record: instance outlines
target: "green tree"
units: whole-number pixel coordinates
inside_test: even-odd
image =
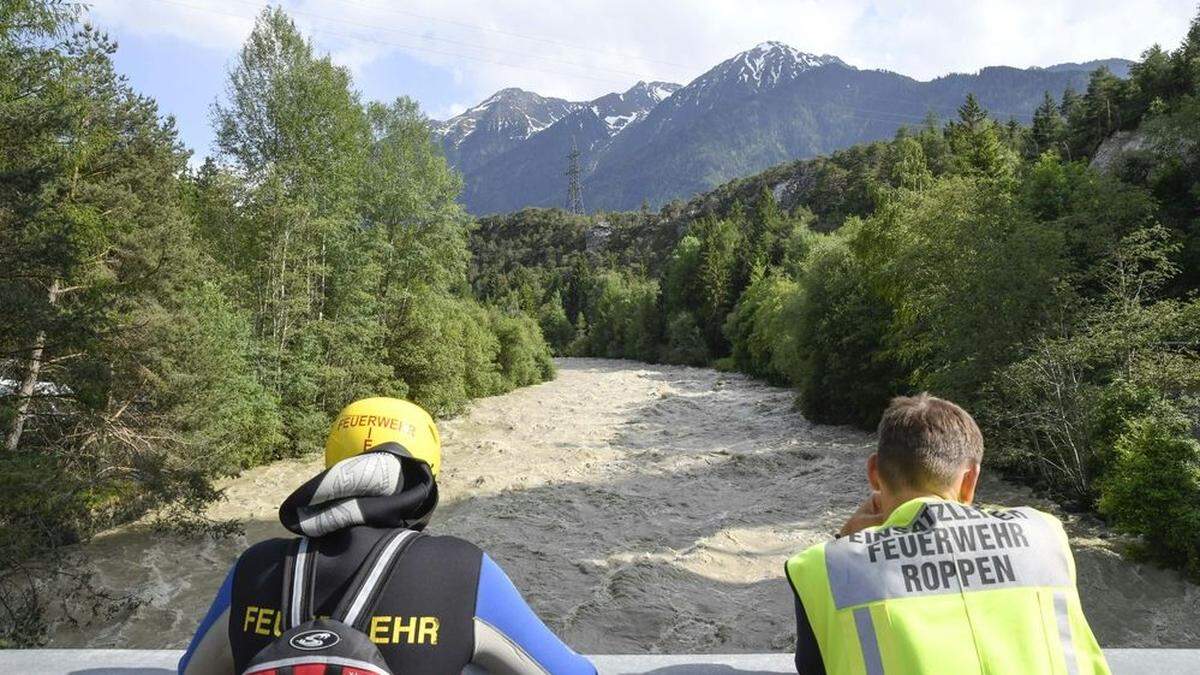
[[[814,421],[874,428],[890,396],[900,392],[903,371],[886,348],[887,333],[893,317],[892,307],[870,284],[866,264],[851,250],[846,237],[859,226],[852,224],[848,232],[823,237],[813,244],[806,259],[798,290],[784,307],[780,323],[787,327],[786,340],[774,346],[774,367],[787,375],[797,388],[800,407]]]
[[[893,143],[890,149],[888,176],[890,184],[901,189],[914,190],[922,190],[931,184],[933,177],[926,161],[924,148],[917,139],[910,137],[904,137]]]
[[[959,121],[950,124],[948,131],[950,148],[955,157],[958,172],[968,175],[976,175],[991,178],[1003,178],[1012,174],[1014,159],[1011,152],[1002,141],[999,129],[979,103],[973,94],[969,94],[958,110]]]
[[[733,221],[709,219],[696,224],[699,247],[698,253],[699,263],[696,269],[696,276],[700,302],[697,312],[712,354],[722,354],[728,351],[722,329],[726,316],[736,301],[733,284],[738,250],[743,241]]]
[[[1059,151],[1063,141],[1066,127],[1058,106],[1047,90],[1044,96],[1042,104],[1034,111],[1027,157],[1035,158],[1046,152]]]
[[[0,329],[0,378],[18,384],[0,391],[5,448],[0,461],[0,643],[35,644],[43,638],[39,597],[27,593],[29,574],[53,574],[59,559],[52,549],[159,506],[190,518],[215,494],[208,480],[275,454],[281,442],[279,413],[273,397],[254,380],[252,364],[257,354],[246,319],[210,280],[218,269],[195,241],[178,180],[187,162],[171,122],[160,118],[153,101],[137,94],[112,66],[113,43],[93,29],[76,27],[69,5],[18,2],[0,8],[0,90],[0,205],[0,309],[6,318]]]
[[[1063,239],[1054,229],[1039,226],[1014,203],[1005,187],[981,179],[957,177],[940,180],[932,189],[919,193],[906,193],[867,221],[854,244],[863,254],[877,291],[896,309],[888,338],[896,356],[913,371],[913,386],[936,390],[969,402],[994,369],[1008,362],[1025,338],[1035,334],[1046,319],[1063,265]]]
[[[699,272],[701,265],[701,240],[692,233],[681,239],[668,258],[663,274],[663,301],[665,312],[669,315],[682,310],[693,310],[699,307],[702,301],[702,292],[699,280]]]
[[[775,356],[776,350],[787,349],[791,339],[790,327],[784,318],[784,309],[798,291],[796,282],[778,273],[773,272],[759,275],[740,297],[736,306],[726,319],[724,330],[731,345],[731,354],[734,366],[741,371],[780,384],[788,384],[789,380],[786,373],[779,370],[779,363]]]
[[[237,296],[241,304],[254,312],[256,337],[264,346],[260,374],[281,402],[290,442],[296,451],[319,446],[327,415],[358,393],[386,381],[389,373],[371,354],[380,347],[373,292],[382,271],[377,262],[359,252],[372,247],[373,234],[360,227],[356,212],[370,128],[351,86],[349,72],[318,56],[280,8],[264,9],[230,73],[226,100],[213,108],[220,155],[244,182],[243,225],[254,232],[246,260],[252,268],[236,272],[247,284]]]

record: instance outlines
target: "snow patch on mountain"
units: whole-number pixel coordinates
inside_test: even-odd
[[[682,86],[672,83],[656,82],[650,85],[648,91],[649,95],[656,101],[661,101],[667,98]]]
[[[677,93],[678,104],[711,105],[714,98],[721,98],[730,86],[743,91],[771,89],[793,80],[804,73],[821,68],[834,65],[849,67],[838,57],[830,55],[817,55],[801,51],[781,42],[770,41],[759,44],[749,50],[737,54],[709,70]]]

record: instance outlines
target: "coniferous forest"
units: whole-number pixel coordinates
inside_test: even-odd
[[[211,481],[252,465],[321,448],[330,418],[347,402],[366,395],[404,396],[441,415],[458,412],[471,397],[495,394],[553,376],[550,353],[533,319],[474,301],[467,282],[469,219],[455,202],[461,182],[447,167],[416,104],[404,98],[384,103],[359,100],[347,71],[319,55],[280,10],[265,11],[230,70],[226,93],[212,109],[219,153],[192,171],[171,122],[114,71],[112,41],[79,22],[74,3],[17,0],[0,4],[0,311],[0,430],[0,643],[35,644],[44,634],[42,603],[33,580],[57,572],[55,550],[155,508],[166,530],[207,529],[200,510],[215,496]]]
[[[281,10],[266,10],[228,72],[227,91],[212,105],[215,156],[191,164],[171,121],[113,69],[114,43],[81,21],[77,6],[53,0],[0,2],[0,453],[0,646],[43,642],[46,610],[35,580],[67,574],[57,552],[106,528],[151,513],[164,532],[191,534],[225,528],[202,517],[217,480],[254,465],[319,449],[330,417],[349,400],[366,395],[406,396],[438,415],[454,414],[470,400],[553,377],[552,352],[734,369],[795,390],[798,406],[814,422],[872,427],[891,395],[927,390],[963,403],[984,426],[988,463],[1077,509],[1094,512],[1140,541],[1136,554],[1200,574],[1200,215],[1200,21],[1177,50],[1148,49],[1127,80],[1098,69],[1084,92],[1048,93],[1029,126],[992,118],[971,95],[953,122],[903,129],[895,138],[777,167],[659,210],[583,215],[538,208],[473,221],[456,201],[463,186],[433,141],[428,121],[412,100],[363,101],[346,70],[319,53]]]

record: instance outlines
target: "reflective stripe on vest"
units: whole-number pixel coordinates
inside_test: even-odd
[[[883,667],[875,628],[869,607],[864,606],[854,609],[854,619],[867,675],[883,675]]]
[[[1064,592],[1055,592],[1054,597],[1054,607],[1059,639],[1061,644],[1068,675],[1078,675],[1078,664],[1074,649],[1067,597]]]
[[[1104,658],[1084,618],[1074,586],[1074,568],[1065,534],[1056,520],[1033,509],[984,510],[935,499],[921,499],[902,504],[882,526],[811,548],[787,561],[787,576],[801,599],[829,675],[870,675],[911,672],[1092,674],[1108,672]]]

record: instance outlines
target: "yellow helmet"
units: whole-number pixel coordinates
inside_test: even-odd
[[[441,461],[440,436],[432,417],[422,408],[410,402],[396,398],[376,397],[356,401],[345,407],[335,419],[325,445],[325,464],[327,469],[343,459],[361,454],[383,443],[392,442],[403,446],[408,455],[429,465],[435,478],[439,473]]]

